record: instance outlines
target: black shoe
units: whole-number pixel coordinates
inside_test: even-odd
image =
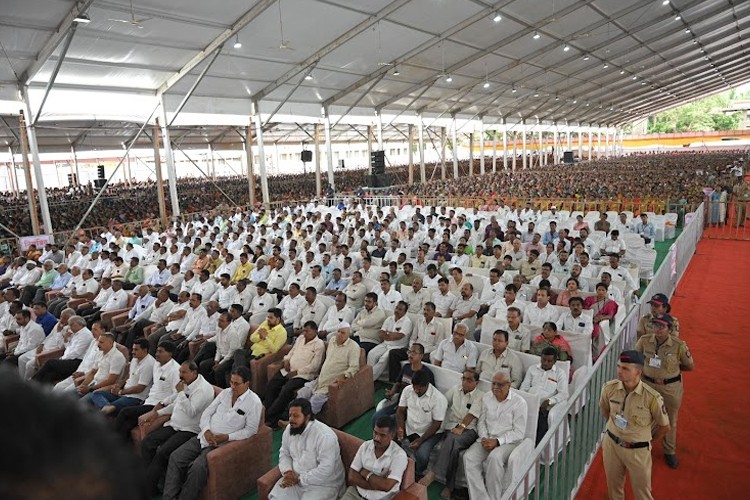
[[[673,469],[677,469],[679,464],[677,457],[673,454],[665,454],[665,460],[668,466]]]

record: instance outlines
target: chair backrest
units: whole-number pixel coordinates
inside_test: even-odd
[[[514,395],[521,397],[527,402],[527,423],[526,428],[525,437],[535,440],[539,413],[539,397],[520,390],[511,389]]]
[[[461,381],[462,374],[456,371],[440,367],[434,365],[430,365],[429,368],[432,372],[435,380],[435,386],[441,393],[445,394],[453,387],[459,384]]]
[[[334,305],[335,301],[333,297],[322,295],[324,294],[318,294],[316,300],[320,300],[322,304],[326,305],[326,309],[327,309]]]
[[[592,366],[592,341],[590,335],[572,332],[558,331],[558,334],[562,336],[569,344],[572,351],[573,360],[572,367],[574,371],[582,367]]]
[[[508,324],[506,320],[501,318],[496,318],[486,315],[482,317],[482,322],[480,338],[480,343],[486,345],[491,345],[492,340],[492,336],[497,329],[508,330]]]

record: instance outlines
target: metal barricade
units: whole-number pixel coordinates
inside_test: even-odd
[[[731,198],[725,201],[713,201],[709,199],[704,203],[705,211],[704,217],[705,221],[705,237],[713,239],[741,240],[750,241],[750,224],[747,219],[750,201],[743,201]]]
[[[600,446],[606,422],[601,414],[598,403],[602,386],[615,377],[617,363],[621,350],[634,347],[638,320],[651,309],[647,302],[654,293],[664,293],[671,296],[690,261],[703,232],[704,205],[701,205],[671,248],[668,256],[663,262],[638,302],[631,308],[622,325],[584,379],[570,396],[565,407],[552,422],[547,433],[528,459],[527,466],[513,479],[503,495],[502,500],[564,498],[573,498],[583,482]]]

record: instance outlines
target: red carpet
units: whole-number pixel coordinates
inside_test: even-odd
[[[747,344],[740,340],[748,335],[747,321],[750,316],[750,301],[747,288],[750,281],[750,242],[703,240],[687,271],[679,285],[672,303],[673,314],[680,319],[681,336],[688,344],[695,361],[695,370],[685,374],[685,392],[678,420],[678,445],[679,469],[671,470],[665,465],[661,444],[654,445],[653,494],[655,499],[717,499],[746,498],[750,489],[750,371],[748,365]],[[600,452],[577,496],[578,500],[607,499],[606,481]],[[633,498],[628,485],[627,498]]]

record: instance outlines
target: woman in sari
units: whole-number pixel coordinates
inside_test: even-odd
[[[581,297],[579,286],[579,281],[575,278],[570,277],[566,282],[566,289],[561,292],[557,297],[555,304],[559,306],[563,306],[567,307],[569,305],[568,302],[571,297]]]
[[[572,350],[568,342],[561,336],[557,332],[557,325],[553,322],[544,322],[542,329],[542,333],[532,340],[530,349],[530,353],[539,356],[546,347],[553,347],[557,349],[558,353],[558,360],[563,361],[569,361],[572,363],[573,358],[572,354]]]
[[[596,295],[588,297],[584,300],[584,309],[593,311],[592,349],[595,360],[609,341],[609,331],[603,332],[600,326],[601,321],[608,321],[611,325],[619,309],[618,303],[608,298],[607,292],[608,288],[606,284],[599,282],[596,286]]]

